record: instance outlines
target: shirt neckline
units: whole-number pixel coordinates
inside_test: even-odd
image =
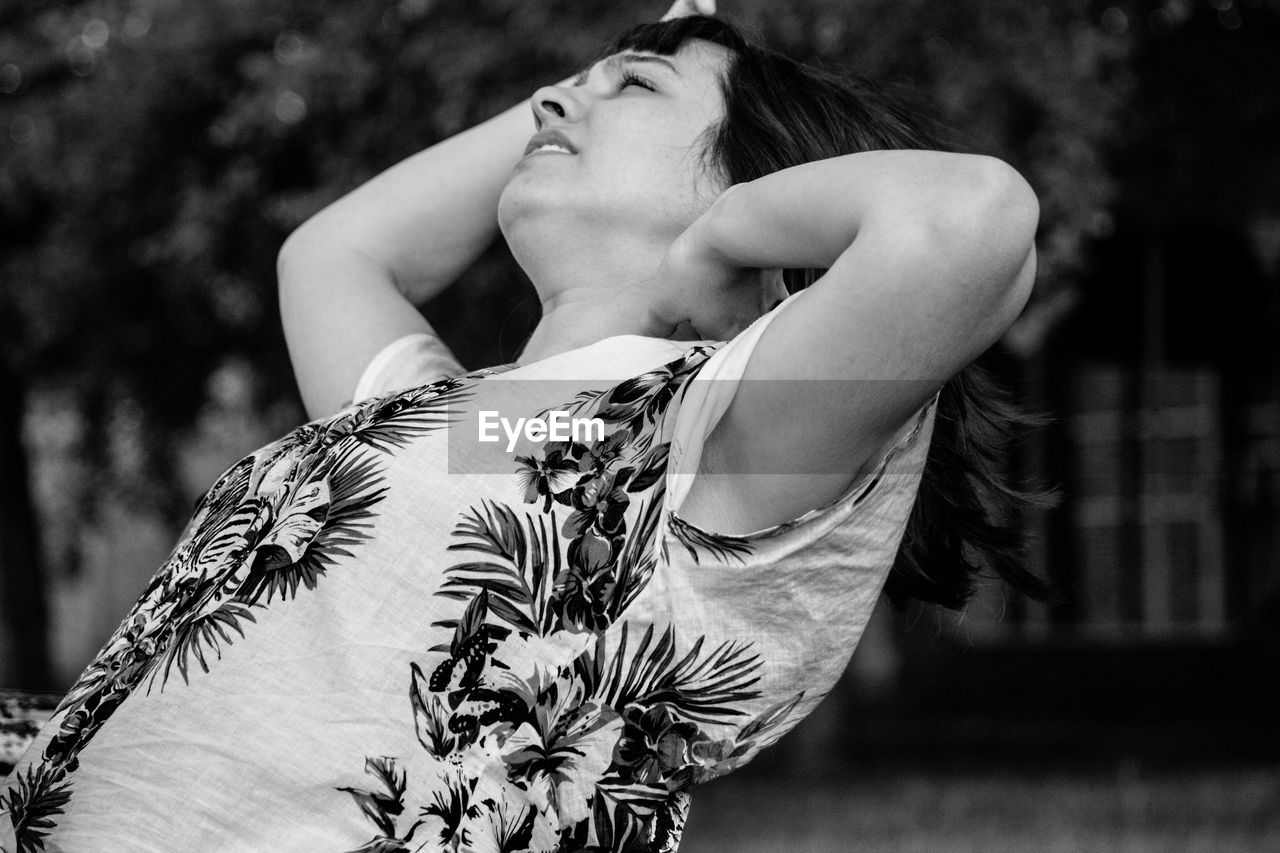
[[[649,341],[663,342],[682,352],[697,346],[719,345],[726,342],[711,340],[679,340],[635,334],[621,334],[607,337],[586,345],[524,364],[512,362],[483,369],[504,372],[509,370],[527,368],[544,362],[551,359],[565,356],[605,344],[611,341],[633,338]]]

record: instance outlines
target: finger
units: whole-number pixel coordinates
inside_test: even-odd
[[[692,15],[700,15],[713,16],[716,11],[716,0],[677,0],[660,20],[665,21],[680,17]]]
[[[694,0],[676,0],[666,13],[660,20],[665,21],[697,13],[697,9],[694,5]]]

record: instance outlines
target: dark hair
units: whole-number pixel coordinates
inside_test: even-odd
[[[1058,598],[1046,582],[1022,567],[1020,524],[1027,512],[1053,504],[1049,494],[1014,487],[1003,471],[1007,448],[1022,429],[1041,421],[1019,411],[989,373],[972,363],[943,385],[939,395],[932,439],[917,497],[884,592],[896,607],[913,598],[959,610],[972,594],[980,564],[989,567],[1018,590],[1041,601]],[[707,166],[731,186],[802,163],[875,149],[941,149],[937,135],[874,83],[807,65],[751,42],[725,21],[697,15],[636,27],[613,44],[606,54],[630,50],[671,56],[693,38],[725,47],[732,54],[722,82],[725,117],[709,131],[704,151]],[[792,292],[809,285],[826,270],[785,270],[787,289]]]

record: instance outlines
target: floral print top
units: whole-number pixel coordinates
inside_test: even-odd
[[[836,501],[790,522],[740,537],[705,532],[678,515],[705,438],[727,406],[750,351],[780,307],[729,343],[688,343],[624,335],[523,367],[451,375],[359,401],[337,415],[304,425],[232,466],[207,493],[169,558],[0,788],[0,847],[7,851],[346,851],[671,851],[677,847],[692,787],[740,766],[792,728],[832,687],[852,653],[892,564],[917,488],[932,428],[933,401],[901,428],[875,467]],[[580,440],[535,440],[509,454],[457,438],[464,421],[504,394],[505,411],[573,410],[603,420],[606,434]]]

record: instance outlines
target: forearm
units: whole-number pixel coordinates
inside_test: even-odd
[[[531,107],[526,100],[489,120],[418,153],[388,169],[321,211],[294,233],[284,251],[337,256],[357,255],[377,263],[397,290],[414,304],[421,305],[452,283],[474,262],[497,235],[497,209],[499,196],[534,129]]]
[[[1038,217],[1038,205],[1033,191],[1013,169],[995,158],[925,151],[873,151],[804,164],[731,188],[696,225],[699,242],[732,266],[758,268],[829,268],[858,242],[899,243],[948,257],[954,262],[991,265],[1006,257],[1020,264],[1031,248]]]
[[[331,413],[349,401],[362,372],[377,352],[397,338],[417,332],[435,334],[417,308],[450,284],[481,254],[497,233],[497,200],[534,127],[528,102],[413,156],[381,174],[317,214],[289,237],[279,254],[277,269],[282,322],[294,369],[307,411],[313,417]]]
[[[311,418],[331,414],[351,402],[360,377],[374,356],[384,347],[402,336],[417,333],[436,335],[421,313],[396,289],[378,263],[355,252],[320,246],[309,252],[307,246],[295,243],[290,251],[281,253],[278,263],[279,294],[282,323],[289,354],[306,411]]]

